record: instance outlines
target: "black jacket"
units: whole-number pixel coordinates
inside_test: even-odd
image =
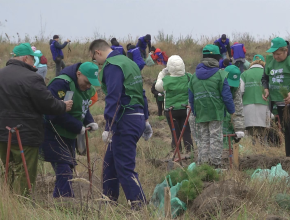
[[[28,146],[39,147],[43,140],[43,135],[44,135],[42,122],[43,118],[43,114],[61,114],[65,113],[66,107],[65,103],[59,100],[55,99],[47,89],[42,77],[36,73],[37,69],[25,63],[15,59],[12,59],[7,62],[6,67],[0,69],[0,142],[7,142],[8,138],[8,131],[5,126],[14,127],[20,124],[24,125],[23,126],[20,131],[20,135],[23,146]],[[16,135],[14,133],[12,141],[13,145],[17,143]]]

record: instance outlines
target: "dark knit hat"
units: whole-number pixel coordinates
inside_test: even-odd
[[[156,49],[153,45],[150,49],[150,51],[154,51],[154,53]]]
[[[146,40],[150,41],[151,40],[151,36],[152,35],[148,34],[143,38]]]
[[[226,40],[226,34],[222,34],[221,38],[222,40]]]
[[[54,34],[53,39],[58,39],[59,37],[59,35],[55,35]]]
[[[117,39],[116,38],[112,38],[111,41],[112,45],[114,43],[112,42],[117,42]]]

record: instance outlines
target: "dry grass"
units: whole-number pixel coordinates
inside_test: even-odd
[[[36,194],[36,204],[24,198],[11,194],[0,180],[0,219],[97,219],[100,214],[100,219],[163,219],[154,208],[150,205],[137,212],[131,210],[122,191],[120,192],[119,205],[115,206],[109,203],[102,205],[99,213],[99,201],[103,199],[100,192],[100,180],[102,165],[102,159],[106,150],[101,138],[102,125],[98,131],[90,135],[91,160],[96,161],[93,166],[94,174],[94,198],[85,198],[81,207],[78,194],[73,205],[67,205],[65,201],[52,200],[51,185],[37,186],[47,191],[41,198]],[[170,144],[170,132],[165,120],[159,120],[156,111],[155,100],[151,92],[151,84],[156,78],[162,67],[156,66],[152,67],[145,67],[142,72],[145,82],[144,86],[148,99],[151,112],[150,120],[155,134],[152,139],[146,142],[142,139],[138,142],[137,150],[136,167],[147,201],[151,198],[155,186],[166,173],[166,166],[162,165],[156,168],[149,159],[163,159],[171,149]],[[208,219],[264,219],[269,214],[274,214],[290,219],[290,213],[279,208],[274,200],[274,196],[278,193],[290,193],[288,187],[285,182],[250,181],[249,175],[241,171],[228,171],[223,174],[223,180],[230,179],[240,185],[244,185],[248,190],[248,195],[237,208],[226,214],[222,210]],[[183,58],[186,66],[186,71],[193,73],[201,57],[201,51],[204,44],[212,43],[216,39],[203,36],[196,40],[189,36],[177,39],[160,33],[156,38],[155,47],[159,47],[169,55],[178,54]],[[240,143],[243,147],[240,153],[241,157],[264,154],[270,157],[277,156],[281,157],[285,156],[284,147],[272,148],[257,144],[253,147],[251,138],[244,138]],[[270,45],[270,40],[262,40],[256,41],[248,34],[237,34],[231,42],[238,41],[244,43],[247,50],[247,59],[251,60],[255,54],[266,55],[265,51]],[[64,49],[65,61],[67,65],[77,62],[91,61],[88,53],[89,39],[84,42],[72,42],[70,46],[72,51],[68,55],[68,49]],[[52,61],[48,41],[42,42],[32,42],[49,60],[47,77],[51,79],[54,74],[54,65]],[[80,177],[74,184],[78,181],[85,187],[83,194],[87,195],[88,182],[80,178],[87,179],[86,157],[78,156],[78,161],[77,171]],[[15,45],[3,41],[0,45],[0,67],[4,67],[10,56],[9,54]],[[93,106],[91,111],[99,124],[103,125],[102,118],[104,107],[104,96],[100,93],[100,101]],[[54,173],[49,163],[42,163],[39,170],[39,177],[53,176]],[[179,219],[200,219],[190,209]],[[120,43],[124,46],[131,40],[125,39]]]

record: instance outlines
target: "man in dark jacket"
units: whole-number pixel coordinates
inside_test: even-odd
[[[56,116],[46,115],[45,119],[45,136],[43,144],[40,147],[40,156],[46,161],[51,163],[56,175],[56,179],[55,188],[53,194],[53,198],[64,197],[74,197],[74,194],[70,180],[73,178],[73,172],[72,170],[76,164],[75,157],[75,150],[76,138],[78,134],[85,134],[85,128],[90,127],[92,132],[98,129],[97,123],[94,123],[94,120],[89,110],[90,100],[95,93],[93,86],[100,86],[97,76],[98,70],[98,66],[91,62],[86,62],[84,63],[78,63],[63,69],[60,75],[54,79],[48,86],[53,96],[60,100],[63,100],[66,92],[69,91],[74,91],[73,100],[74,104],[71,111],[62,115]]]
[[[162,116],[162,112],[164,108],[164,92],[161,93],[155,89],[156,81],[155,81],[152,86],[151,89],[152,94],[153,92],[155,99],[156,97],[156,101],[158,109],[158,116]]]
[[[64,57],[62,50],[70,41],[69,39],[65,42],[63,43],[65,44],[60,45],[58,41],[59,41],[59,36],[54,34],[53,39],[50,40],[50,48],[52,55],[54,61],[56,65],[56,76],[58,76],[59,75],[61,70],[65,68],[65,65],[63,61]]]
[[[137,43],[136,46],[137,48],[138,46],[141,53],[142,58],[146,59],[146,49],[148,44],[148,49],[150,52],[151,44],[151,36],[150,34],[146,34],[148,35],[139,38]]]
[[[228,53],[230,59],[232,57],[230,47],[230,42],[228,38],[227,39],[226,34],[222,34],[221,38],[220,38],[214,42],[215,45],[219,47],[220,53],[222,57],[222,59],[226,59],[227,57],[226,53],[227,54]]]
[[[34,61],[34,56],[41,56],[41,54],[33,53],[30,43],[24,43],[17,46],[13,49],[13,58],[9,60],[4,68],[0,70],[0,152],[0,156],[4,166],[6,162],[8,131],[5,127],[8,126],[12,128],[20,124],[24,125],[20,131],[22,144],[30,179],[32,185],[34,185],[37,173],[38,153],[38,149],[43,140],[43,127],[42,122],[44,114],[56,115],[63,114],[71,109],[73,101],[64,102],[55,99],[47,89],[42,77],[36,73],[37,69],[33,67]],[[14,190],[22,194],[27,190],[27,183],[17,140],[15,134],[12,139],[10,161],[12,164],[12,169],[8,172],[14,176],[10,183]]]

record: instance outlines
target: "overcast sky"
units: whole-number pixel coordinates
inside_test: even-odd
[[[45,36],[51,36],[55,34],[59,34],[64,38],[76,39],[93,38],[96,32],[121,39],[131,35],[134,39],[138,36],[142,36],[149,33],[153,36],[160,30],[167,34],[172,34],[176,37],[181,35],[185,36],[189,34],[196,38],[202,35],[215,36],[220,35],[224,33],[230,36],[235,32],[248,32],[257,38],[267,38],[272,34],[284,37],[289,36],[288,32],[290,24],[287,20],[289,16],[290,0],[24,0],[0,0],[0,21],[3,25],[0,26],[0,35],[6,33],[10,36],[16,36],[17,31],[23,38],[26,33],[32,37],[40,34],[41,27],[40,16],[42,16],[42,25],[45,30]]]

